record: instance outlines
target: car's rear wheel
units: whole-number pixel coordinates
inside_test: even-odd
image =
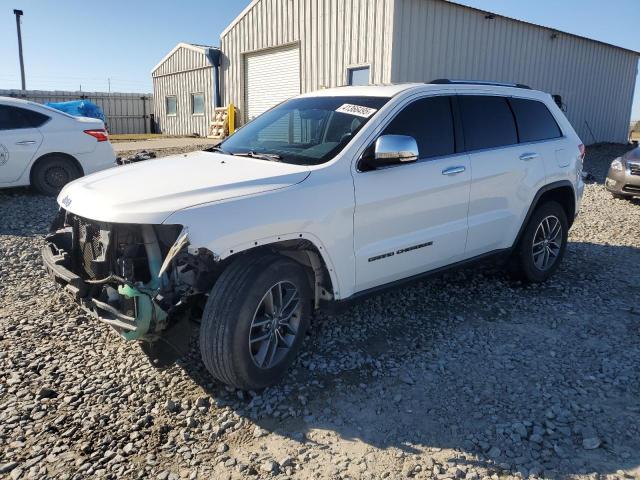
[[[565,211],[558,202],[550,201],[539,206],[533,213],[515,250],[510,267],[511,273],[520,279],[531,282],[544,282],[557,270],[565,253],[568,233],[568,223]]]
[[[32,184],[35,189],[41,193],[47,195],[56,195],[68,183],[80,177],[81,173],[72,159],[63,156],[53,155],[39,160],[32,173]]]
[[[302,266],[288,258],[270,254],[262,257],[248,256],[238,259],[223,272],[210,293],[202,319],[200,334],[200,346],[203,362],[212,375],[225,384],[246,390],[257,390],[277,383],[285,374],[302,344],[311,313],[312,294],[307,274]]]

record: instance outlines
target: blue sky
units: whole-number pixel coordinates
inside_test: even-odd
[[[158,0],[111,0],[98,4],[79,0],[12,0],[1,2],[0,19],[0,88],[20,88],[20,79],[13,8],[24,9],[22,28],[28,89],[82,89],[86,91],[107,91],[110,77],[112,91],[151,92],[150,70],[179,41],[218,45],[220,33],[250,0],[200,0],[196,1]],[[637,32],[638,0],[540,0],[532,1],[510,0],[458,0],[464,4],[640,51],[640,36]],[[640,84],[636,85],[633,119],[640,119]]]

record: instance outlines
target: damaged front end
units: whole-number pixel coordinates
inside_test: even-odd
[[[213,254],[205,249],[194,250],[188,245],[188,232],[181,225],[142,225],[98,222],[81,217],[61,209],[55,219],[42,251],[43,262],[55,280],[65,288],[84,309],[103,322],[112,326],[127,340],[144,340],[148,345],[163,338],[175,347],[168,332],[178,330],[176,337],[184,336],[189,318],[199,318],[206,294],[215,280],[218,264]]]

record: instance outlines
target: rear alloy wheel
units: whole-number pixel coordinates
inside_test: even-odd
[[[204,364],[213,377],[226,384],[245,390],[258,390],[277,383],[286,373],[302,344],[311,313],[312,301],[312,292],[308,275],[303,266],[288,258],[273,254],[267,254],[262,256],[248,255],[239,258],[225,269],[216,282],[207,301],[200,329],[200,348]]]
[[[531,282],[542,282],[548,279],[558,268],[565,253],[568,233],[568,222],[563,207],[555,201],[549,201],[538,207],[530,218],[523,235],[515,250],[510,267],[511,273],[523,280]]]
[[[533,263],[540,271],[544,271],[552,267],[557,260],[563,243],[562,232],[562,227],[559,219],[555,215],[550,215],[542,219],[536,230],[533,237],[532,252]]]
[[[34,168],[32,175],[32,183],[35,189],[41,193],[49,196],[56,195],[68,183],[81,176],[81,172],[79,172],[77,167],[71,159],[63,156],[50,156],[39,161]]]

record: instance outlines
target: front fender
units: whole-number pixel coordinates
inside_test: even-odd
[[[222,260],[240,252],[289,240],[307,240],[313,244],[322,257],[330,276],[335,298],[341,298],[345,286],[349,289],[353,282],[354,272],[352,241],[352,208],[335,209],[323,203],[307,189],[293,187],[282,191],[262,194],[188,208],[174,213],[165,220],[165,224],[179,224],[188,227],[190,248],[205,248],[212,252],[218,260]],[[338,264],[333,259],[349,259]]]

